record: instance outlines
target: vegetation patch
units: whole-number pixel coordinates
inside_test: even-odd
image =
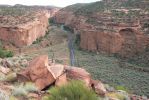
[[[81,34],[76,34],[75,37],[75,44],[79,46],[81,40],[80,37],[81,39],[80,35]]]
[[[44,98],[44,100],[98,100],[98,98],[96,94],[91,90],[85,86],[82,82],[78,81],[71,81],[71,82],[66,85],[65,85],[61,87],[55,87],[49,90],[50,95],[49,96]]]
[[[33,44],[37,44],[41,42],[43,38],[44,37],[39,37],[41,38],[37,38],[36,41],[33,42]]]
[[[113,86],[113,87],[122,86],[129,90],[130,91],[136,94],[140,95],[144,95],[149,96],[149,76],[148,78],[149,73],[137,70],[136,70],[129,68],[125,67],[128,66],[136,66],[127,62],[124,62],[124,66],[122,67],[121,68],[120,59],[117,58],[112,56],[108,56],[103,54],[98,54],[90,52],[80,50],[77,48],[75,48],[75,53],[76,61],[75,66],[79,66],[86,69],[87,71],[91,73],[94,78],[100,80],[109,84]],[[118,89],[123,89],[122,87],[118,87]]]
[[[22,84],[14,88],[13,93],[14,96],[19,96],[17,97],[22,96],[28,96],[26,95],[30,92],[36,92],[39,90],[37,88],[33,83],[29,82],[24,85]]]
[[[0,47],[0,58],[2,58],[13,57],[13,55],[14,55],[12,51],[6,50]]]

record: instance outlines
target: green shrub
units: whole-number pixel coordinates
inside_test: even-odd
[[[49,20],[49,24],[54,24],[55,23],[54,18],[50,18]]]
[[[72,27],[64,25],[63,27],[65,31],[68,31],[73,33],[74,31]]]
[[[84,86],[82,82],[78,81],[71,81],[71,82],[64,86],[60,87],[55,87],[49,90],[50,94],[50,96],[44,98],[43,100],[98,100],[98,98],[96,94],[91,90],[85,86]]]
[[[122,90],[128,92],[130,91],[125,87],[123,86],[116,86],[116,90]]]
[[[14,88],[13,92],[13,96],[19,96],[17,97],[22,96],[26,96],[28,92],[26,91],[23,85],[20,86],[15,88]]]
[[[35,86],[36,85],[30,82],[27,82],[24,87],[27,92],[34,92],[38,91],[37,87]]]
[[[35,85],[36,84],[30,83],[32,82],[27,82],[25,85],[21,84],[20,85],[15,87],[13,91],[13,96],[25,96],[30,92],[37,92],[38,90]]]
[[[43,39],[43,37],[39,37],[41,38],[37,38],[36,41],[33,42],[33,44],[37,44],[41,42]]]
[[[80,35],[81,34],[76,34],[75,41],[75,43],[78,47],[80,44],[80,40],[81,42]]]
[[[12,51],[8,51],[1,48],[0,49],[0,58],[11,57],[14,55]]]

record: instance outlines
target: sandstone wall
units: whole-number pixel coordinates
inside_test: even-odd
[[[82,31],[80,35],[81,40],[80,43],[80,47],[85,50],[96,52],[96,51],[109,54],[118,54],[124,57],[129,57],[135,55],[144,51],[146,47],[149,43],[148,41],[149,37],[146,37],[143,33],[127,31],[128,30],[124,30],[119,33],[113,33],[115,34],[108,32],[109,33],[97,31]]]
[[[6,41],[11,43],[17,47],[21,47],[29,45],[31,45],[33,41],[34,41],[38,38],[45,35],[47,30],[48,24],[48,18],[52,16],[51,14],[50,16],[51,11],[50,13],[45,11],[46,12],[43,12],[37,15],[37,18],[35,19],[31,22],[26,23],[21,25],[13,26],[0,26],[0,40]],[[53,12],[52,13],[53,15]]]
[[[84,49],[91,51],[97,51],[109,53],[115,53],[119,51],[121,47],[122,43],[122,37],[118,34],[104,33],[105,32],[95,31],[83,31],[82,33],[81,31],[80,38],[81,36],[80,46],[83,50]]]

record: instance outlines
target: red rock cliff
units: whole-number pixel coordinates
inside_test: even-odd
[[[0,25],[0,38],[1,40],[9,42],[18,47],[27,46],[27,45],[31,45],[33,41],[34,41],[38,38],[45,35],[47,30],[48,25],[48,21],[49,17],[52,17],[55,12],[55,11],[51,10],[53,11],[45,11],[41,12],[36,15],[36,19],[35,17],[33,20],[26,23],[15,25],[16,26],[10,25]]]

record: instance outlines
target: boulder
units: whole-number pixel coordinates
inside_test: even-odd
[[[104,88],[104,84],[102,82],[94,80],[91,79],[91,75],[84,69],[75,67],[69,67],[71,68],[66,68],[66,77],[69,79],[77,80],[81,80],[81,81],[85,82],[86,86],[91,87],[92,87],[93,90],[99,95],[104,96],[106,93],[107,92],[105,86]]]
[[[28,70],[24,70],[23,72],[17,73],[17,79],[21,82],[25,82],[30,81],[30,79],[29,75]]]
[[[106,93],[107,92],[105,86],[104,88],[104,84],[100,81],[95,80],[91,80],[91,85],[94,91],[99,95],[100,95],[104,96]]]
[[[81,80],[81,81],[85,82],[86,86],[89,86],[90,88],[91,75],[84,69],[76,67],[69,67],[71,68],[66,68],[66,77],[69,79],[77,80]]]
[[[35,83],[35,84],[38,88],[40,90],[44,89],[45,87],[53,83],[54,83],[55,79],[52,74],[51,74],[47,68],[48,66],[48,57],[47,55],[43,55],[35,58],[30,62],[28,67],[22,72],[18,74],[18,78],[21,79],[19,78],[23,79],[23,76],[25,80],[29,80]]]
[[[17,79],[17,74],[13,72],[14,73],[10,73],[7,75],[6,76],[4,80],[4,81],[11,82],[15,82]]]
[[[22,72],[20,73],[18,73],[18,80],[22,81],[26,82],[24,81],[29,81],[29,80],[35,83],[35,85],[39,88],[37,89],[41,90],[50,85],[54,83],[58,77],[62,74],[64,70],[64,66],[59,64],[51,64],[49,67],[48,56],[46,55],[42,55],[38,57],[37,57],[30,62],[28,67]]]
[[[56,79],[55,86],[58,86],[59,87],[64,85],[68,83],[67,82],[66,73],[63,74]]]
[[[62,76],[62,74],[64,71],[64,65],[58,64],[52,64],[49,66],[47,66],[47,70],[48,68],[49,72],[51,72],[51,73],[56,80],[61,74]]]

